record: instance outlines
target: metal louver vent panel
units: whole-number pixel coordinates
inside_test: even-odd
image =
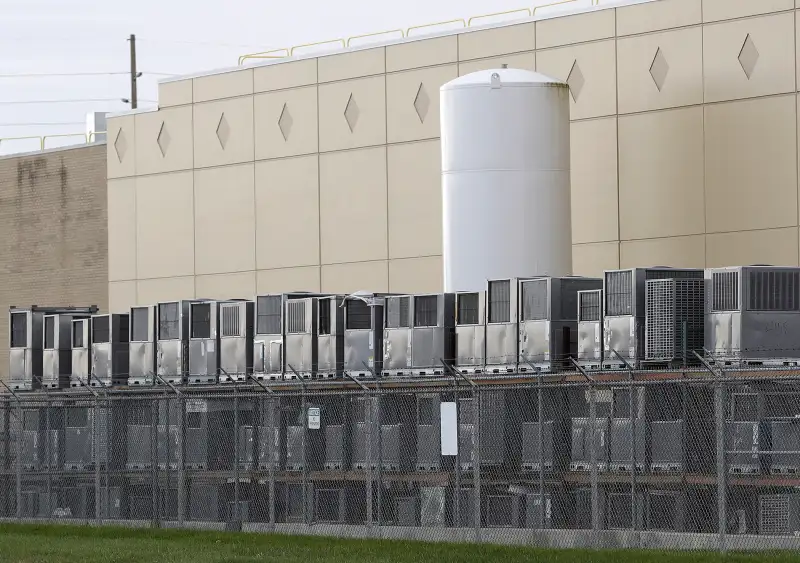
[[[24,312],[19,312],[17,313],[12,313],[11,316],[10,329],[11,335],[10,348],[27,347],[27,320],[28,314]]]
[[[457,313],[456,322],[459,326],[468,325],[476,325],[480,323],[479,310],[480,297],[478,293],[465,293],[456,295],[457,305]]]
[[[282,296],[278,295],[264,296],[257,298],[257,334],[281,334],[281,310]]]
[[[505,323],[510,322],[510,280],[502,280],[489,282],[489,304],[489,323]]]
[[[149,329],[148,331],[149,310],[147,307],[131,308],[130,324],[131,322],[131,336],[130,340],[133,342],[146,342],[148,338]]]
[[[601,290],[594,291],[589,291],[579,292],[578,321],[599,321],[601,316]]]
[[[646,281],[646,318],[645,355],[648,360],[670,361],[685,357],[691,359],[694,351],[701,352],[704,345],[704,281],[699,279],[663,279]]]
[[[548,317],[548,284],[547,280],[542,279],[524,282],[522,283],[522,298],[523,302],[522,321],[541,320],[546,320]]]
[[[292,334],[307,333],[305,319],[306,303],[304,300],[296,300],[287,302],[287,333]]]
[[[760,497],[760,533],[766,535],[783,535],[792,534],[794,531],[790,529],[790,495],[766,495]]]
[[[390,297],[386,299],[386,323],[387,328],[406,328],[410,327],[410,297]]]
[[[716,272],[712,274],[712,312],[739,310],[738,298],[739,290],[739,272],[734,271],[728,272]]]
[[[221,307],[221,337],[236,337],[241,336],[240,329],[240,308],[236,305],[225,305]]]
[[[436,295],[428,296],[416,296],[414,303],[414,327],[430,327],[437,326],[438,322],[438,299]]]
[[[92,343],[106,343],[110,342],[110,317],[106,316],[97,316],[92,319],[91,325],[92,329]]]
[[[607,316],[616,316],[631,315],[633,311],[634,288],[633,287],[633,272],[629,270],[625,271],[607,272],[605,289],[606,301],[605,311]]]
[[[371,316],[371,309],[369,305],[360,299],[352,299],[347,301],[346,310],[346,330],[367,330],[372,327]]]
[[[800,288],[800,271],[780,271],[770,270],[766,271],[756,270],[749,273],[748,309],[752,311],[780,311],[787,312],[800,311],[800,300],[797,295]]]

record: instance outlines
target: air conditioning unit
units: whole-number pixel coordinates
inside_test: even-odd
[[[648,490],[646,497],[646,528],[650,530],[674,532],[685,532],[686,508],[685,492],[681,491],[657,490]]]
[[[130,322],[128,314],[108,314],[91,316],[91,371],[90,386],[114,386],[127,384],[129,376]],[[75,345],[75,334],[73,330],[73,345]],[[73,346],[73,359],[75,352],[75,347]],[[75,368],[73,360],[73,372]]]
[[[777,420],[769,422],[772,446],[772,450],[776,452],[799,452],[797,453],[775,453],[771,454],[771,473],[793,475],[800,473],[800,420]]]
[[[603,306],[602,289],[578,291],[578,317],[577,328],[578,332],[577,353],[577,361],[584,369],[597,370],[602,369],[603,359]]]
[[[413,496],[407,497],[399,497],[394,499],[394,512],[395,516],[394,523],[399,526],[414,527],[419,526],[420,504],[419,497]]]
[[[695,353],[703,355],[705,319],[704,315],[705,299],[705,280],[697,279],[663,279],[646,281],[645,346],[645,361],[664,363],[668,365],[686,365],[698,363]]]
[[[674,421],[650,421],[650,436],[651,452],[650,471],[654,473],[678,473],[683,471],[685,466],[685,445],[684,441],[685,431],[685,425],[683,419]]]
[[[129,352],[128,385],[133,386],[153,385],[156,380],[155,375],[157,368],[156,364],[158,356],[156,349],[156,341],[158,310],[158,306],[131,307],[129,318],[130,327],[129,332],[130,343]]]
[[[347,505],[346,503],[347,497],[345,488],[315,488],[314,493],[314,521],[321,523],[345,523],[347,520]]]
[[[298,377],[309,379],[316,374],[317,366],[317,309],[317,300],[313,297],[290,299],[285,304],[286,309],[285,314],[285,345],[284,352],[286,360],[285,375],[289,380]]]
[[[317,373],[320,378],[338,378],[343,376],[344,366],[344,315],[344,296],[317,297],[317,333],[316,331],[318,360]]]
[[[216,384],[219,371],[219,302],[202,300],[189,302],[188,370],[187,377],[189,384]]]
[[[233,382],[245,382],[252,375],[253,369],[254,336],[255,322],[255,302],[244,300],[219,302],[219,383]]]
[[[200,305],[202,301],[185,301],[160,302],[156,307],[157,330],[156,339],[156,370],[159,377],[170,384],[183,384],[189,368],[188,358],[190,327],[190,307],[193,303]],[[161,383],[160,379],[155,382]]]
[[[514,432],[518,434],[518,430],[509,427],[510,423],[505,391],[485,391],[480,392],[480,429],[481,433],[480,450],[480,466],[501,466],[510,460],[509,443],[509,433]],[[475,452],[476,435],[475,430],[475,400],[471,398],[461,398],[458,402],[460,463],[463,470],[470,470],[474,468],[476,459]]]
[[[554,434],[554,425],[553,421],[544,421],[541,426],[541,431],[543,439],[540,446],[539,433],[539,422],[529,422],[523,423],[522,428],[523,449],[522,452],[522,465],[523,471],[541,471],[543,458],[544,468],[545,473],[554,471],[554,451],[555,447]]]
[[[86,386],[96,386],[92,373],[92,353],[94,346],[92,342],[91,318],[77,319],[72,321],[72,341],[71,362],[72,368],[70,376],[70,387],[75,388]]]
[[[72,329],[73,321],[79,319],[88,319],[90,315],[68,314],[57,314],[45,315],[43,319],[43,369],[42,384],[45,388],[54,389],[69,388],[72,374]]]
[[[605,417],[596,417],[594,431],[594,441],[592,441],[592,434],[589,418],[572,418],[572,433],[571,450],[570,471],[583,471],[587,472],[591,470],[591,452],[594,447],[597,466],[599,471],[607,471],[609,467],[609,419]]]
[[[441,527],[447,525],[448,505],[447,487],[442,486],[422,486],[420,489],[420,525],[427,527]]]
[[[485,360],[487,373],[515,373],[518,369],[519,349],[519,296],[520,284],[523,278],[489,280],[487,284],[486,297],[487,310],[486,333],[486,353]]]
[[[417,394],[417,430],[416,465],[417,471],[440,471],[442,467],[441,444],[441,419],[440,412],[441,398],[439,394]]]
[[[258,470],[263,471],[269,470],[271,464],[274,471],[279,471],[285,466],[286,454],[286,425],[280,413],[283,402],[278,398],[266,398],[261,400],[261,407],[258,412],[257,428]]]

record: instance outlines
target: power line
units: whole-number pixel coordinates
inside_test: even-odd
[[[9,123],[0,123],[0,127],[29,127],[48,126],[46,127],[55,126],[72,126],[85,125],[85,122],[31,122]]]
[[[5,74],[0,74],[0,79],[33,78],[66,77],[81,77],[104,76],[112,76],[129,75],[129,71],[114,71],[110,72],[79,72],[57,73],[27,73]],[[143,71],[142,75],[163,76],[173,76],[178,73],[149,72]]]
[[[140,38],[137,35],[137,40],[149,43],[171,44],[184,45],[204,46],[230,48],[242,48],[265,49],[271,48],[263,45],[241,44],[236,44],[212,42],[181,40],[158,39]]]
[[[55,104],[78,103],[95,103],[118,102],[123,103],[121,98],[98,98],[92,99],[88,98],[86,99],[64,99],[60,100],[56,99],[52,100],[0,100],[0,105],[17,105],[40,104]],[[139,100],[148,103],[158,103],[154,100]]]

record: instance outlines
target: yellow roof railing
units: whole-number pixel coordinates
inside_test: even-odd
[[[532,17],[532,10],[528,8],[522,8],[520,9],[512,10],[488,14],[481,15],[470,17],[467,21],[467,27],[471,27],[473,22],[482,19],[490,18],[494,17],[525,13],[528,17]]]
[[[3,148],[9,144],[27,141],[35,142],[38,146],[38,150],[45,150],[47,148],[47,141],[55,139],[80,138],[81,141],[73,144],[65,145],[61,145],[49,148],[60,148],[63,146],[75,146],[83,144],[90,144],[96,141],[97,135],[104,135],[108,132],[102,131],[96,131],[98,132],[82,133],[50,134],[51,135],[37,136],[7,137],[0,137],[0,148]]]
[[[290,56],[290,50],[286,48],[282,48],[263,52],[248,54],[239,57],[238,64],[243,65],[245,61],[252,59],[276,59],[285,58]]]
[[[406,38],[405,29],[394,29],[396,30],[391,30],[360,35],[355,36],[347,38],[346,46],[350,47],[353,40],[363,39],[386,35],[391,34],[399,33],[401,38]]]

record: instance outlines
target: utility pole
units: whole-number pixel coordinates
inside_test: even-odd
[[[129,38],[130,48],[130,68],[131,86],[130,103],[131,109],[137,109],[138,104],[137,80],[139,76],[137,71],[136,56],[136,38],[135,34],[131,34]]]

